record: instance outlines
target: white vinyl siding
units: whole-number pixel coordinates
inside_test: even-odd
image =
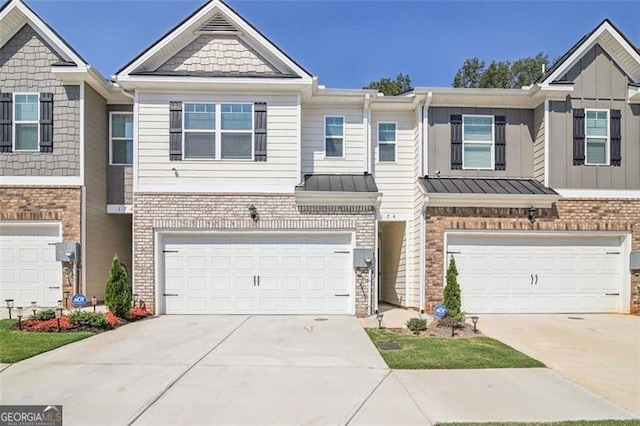
[[[493,116],[470,115],[464,115],[462,132],[463,138],[463,169],[490,170],[494,170],[494,120]]]
[[[16,93],[13,100],[14,146],[14,151],[39,151],[39,94],[35,93]]]
[[[606,110],[591,110],[587,109],[585,112],[586,116],[585,125],[585,155],[586,153],[585,162],[588,165],[609,165],[609,112]]]
[[[237,96],[208,94],[188,95],[141,93],[139,97],[138,122],[138,183],[140,191],[165,192],[172,190],[172,186],[179,191],[196,191],[200,190],[229,192],[241,190],[248,192],[292,192],[299,181],[298,166],[300,137],[298,100],[296,96],[287,95],[277,96]],[[268,155],[266,163],[243,160],[210,161],[169,161],[169,101],[182,101],[183,105],[192,102],[230,104],[266,102],[268,107],[267,120]]]
[[[129,165],[133,163],[133,117],[132,113],[126,112],[110,112],[110,164],[115,165]]]

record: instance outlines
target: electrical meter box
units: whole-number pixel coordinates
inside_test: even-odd
[[[56,261],[63,261],[78,262],[80,254],[80,247],[79,243],[75,242],[65,242],[61,243],[55,243],[56,257]]]
[[[371,248],[354,248],[354,267],[373,268],[374,264],[374,250]]]
[[[640,270],[640,252],[631,252],[630,257],[630,270]]]

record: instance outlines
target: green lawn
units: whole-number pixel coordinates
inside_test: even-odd
[[[380,342],[397,342],[403,347],[399,350],[383,350],[379,348],[380,353],[390,368],[395,369],[467,369],[490,368],[522,368],[545,367],[542,363],[492,338],[482,337],[452,339],[448,338],[402,336],[386,330],[366,329],[367,333],[376,345]]]
[[[0,363],[13,363],[79,340],[94,335],[90,332],[25,332],[9,330],[12,325],[18,322],[14,320],[5,319],[0,321]]]
[[[508,422],[502,423],[498,422],[484,423],[438,423],[435,425],[458,426],[636,426],[640,425],[640,420],[600,420],[598,421],[570,421],[546,423]]]

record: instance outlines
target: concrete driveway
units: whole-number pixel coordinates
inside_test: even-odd
[[[493,337],[543,362],[546,366],[590,390],[635,413],[640,415],[640,317],[621,315],[595,314],[587,315],[579,314],[549,315],[482,315],[478,324],[479,329],[488,336]]]

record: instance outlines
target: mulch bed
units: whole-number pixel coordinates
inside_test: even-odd
[[[450,320],[446,319],[441,320],[433,320],[428,322],[427,330],[419,332],[416,336],[425,337],[431,337],[452,338],[452,325]],[[453,338],[470,338],[482,336],[481,332],[474,333],[472,324],[464,322],[455,327]],[[401,335],[409,336],[416,335],[415,333],[406,328],[387,328],[387,330],[395,333]]]

